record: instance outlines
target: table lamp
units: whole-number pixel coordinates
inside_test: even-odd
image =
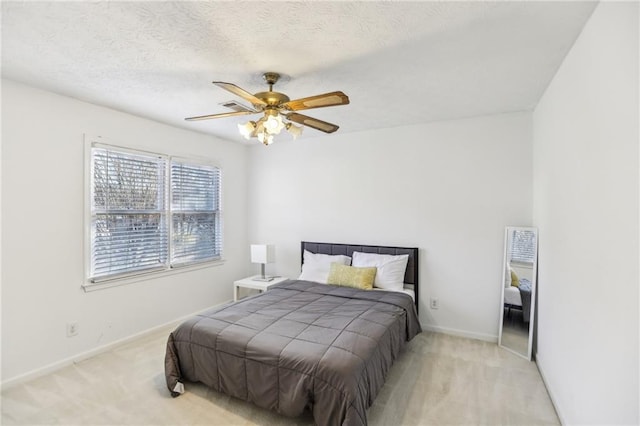
[[[275,260],[275,246],[267,244],[251,244],[251,263],[261,263],[261,275],[253,278],[253,280],[258,281],[270,281],[274,278],[265,276],[265,263],[273,263]]]

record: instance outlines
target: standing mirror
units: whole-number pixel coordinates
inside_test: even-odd
[[[505,243],[504,247],[502,293],[501,298],[499,344],[500,346],[531,361],[534,324],[535,299],[537,263],[537,246],[538,236],[536,228],[520,227],[507,227],[505,231]]]

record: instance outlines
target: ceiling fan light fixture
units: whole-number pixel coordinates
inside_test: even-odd
[[[294,140],[298,138],[303,132],[303,127],[301,126],[296,126],[295,124],[291,123],[287,123],[286,125],[286,129],[292,136]]]
[[[273,135],[272,135],[265,131],[261,132],[260,131],[257,135],[258,140],[265,145],[269,145],[273,143]]]
[[[249,140],[256,129],[256,124],[253,120],[243,124],[238,124],[238,128],[240,133],[245,139]]]
[[[285,126],[281,116],[278,111],[274,110],[267,110],[265,113],[266,120],[264,124],[265,129],[271,134],[279,134]]]

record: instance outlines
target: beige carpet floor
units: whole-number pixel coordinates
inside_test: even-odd
[[[90,425],[310,425],[314,422],[310,415],[291,419],[224,395],[197,384],[186,383],[186,393],[178,398],[171,398],[164,382],[163,366],[165,341],[170,329],[154,333],[58,371],[8,389],[1,393],[1,425],[37,425],[41,424]],[[432,333],[423,332],[410,343],[392,369],[385,385],[368,413],[369,425],[559,425],[558,419],[535,364],[527,361],[491,343]]]

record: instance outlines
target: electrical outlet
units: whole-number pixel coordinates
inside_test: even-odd
[[[78,328],[78,323],[76,322],[72,322],[74,323],[67,323],[67,337],[72,337],[77,335],[79,331]]]
[[[433,309],[438,309],[439,307],[439,302],[438,298],[432,297],[430,299],[430,308]]]

